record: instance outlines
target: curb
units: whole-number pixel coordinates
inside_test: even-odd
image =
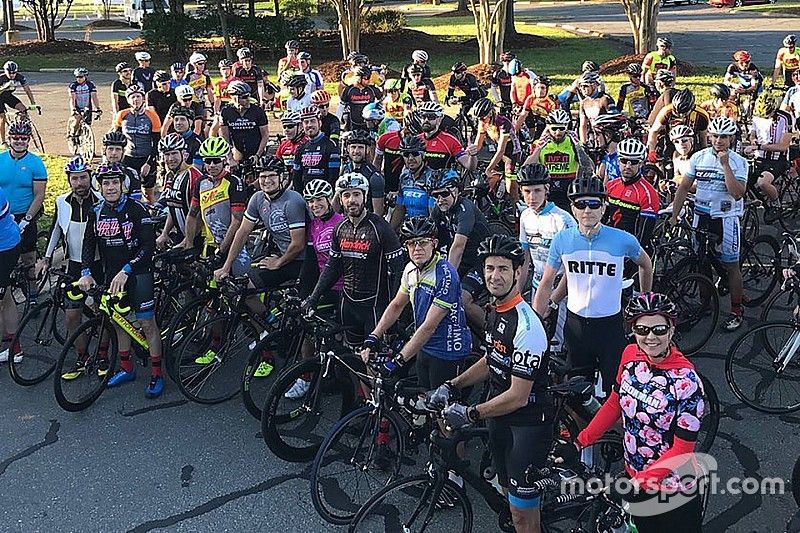
[[[41,68],[39,69],[26,69],[27,73],[28,72],[55,73],[68,72],[70,73],[74,71],[74,68]],[[91,72],[111,73],[115,73],[115,70],[103,69],[92,69]]]
[[[633,48],[633,44],[630,40],[619,37],[601,32],[578,27],[569,24],[565,24],[541,22],[525,22],[534,25],[551,28],[557,28],[562,29],[571,33],[583,36],[590,36],[610,40],[626,46],[627,47]],[[525,23],[524,19],[520,21]]]
[[[796,14],[777,10],[773,12],[754,11],[746,10],[741,10],[741,11],[736,8],[730,8],[729,13],[747,15],[757,15],[763,17],[769,17],[774,18],[778,17],[795,18],[800,18],[800,14]]]

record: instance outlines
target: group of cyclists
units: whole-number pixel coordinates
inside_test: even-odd
[[[103,136],[101,163],[72,158],[64,168],[70,189],[56,198],[48,244],[37,260],[37,234],[48,178],[41,158],[28,150],[32,127],[24,118],[9,122],[6,151],[0,154],[0,319],[4,339],[0,361],[24,362],[24,348],[11,342],[21,317],[7,288],[16,265],[26,265],[32,291],[63,249],[64,267],[83,292],[101,284],[109,294],[125,293],[148,341],[151,375],[144,392],[151,399],[164,393],[161,325],[156,322],[153,254],[170,247],[203,248],[215,266],[213,279],[248,276],[250,286],[266,293],[293,283],[308,314],[322,304],[334,304],[346,344],[369,364],[410,303],[413,332],[380,370],[388,376],[404,375],[413,367],[431,405],[441,406],[448,431],[485,422],[489,426],[491,455],[517,531],[540,531],[539,493],[525,471],[543,466],[553,448],[553,403],[548,391],[551,354],[564,353],[573,372],[598,383],[605,404],[574,443],[560,443],[555,450],[566,458],[589,446],[621,418],[624,431],[624,467],[641,491],[655,488],[667,499],[680,492],[682,482],[662,463],[693,451],[704,409],[703,386],[693,366],[675,345],[676,306],[666,295],[653,293],[652,237],[662,209],[671,208],[670,223],[677,225],[691,194],[694,225],[718,237],[718,254],[728,276],[732,311],[722,327],[731,332],[743,324],[743,287],[739,261],[743,200],[749,188],[759,189],[769,210],[778,200],[775,180],[796,173],[790,156],[792,131],[800,110],[800,52],[790,34],[778,54],[771,81],[788,89],[779,100],[745,50],[735,52],[722,82],[712,85],[708,102],[681,85],[671,39],[659,37],[657,50],[627,67],[628,78],[616,99],[607,94],[598,63],[586,61],[574,82],[555,95],[548,77],[524,68],[516,54],[504,52],[487,88],[460,62],[453,65],[446,96],[439,101],[425,51],[417,49],[397,79],[356,52],[338,83],[338,108],[310,56],[292,39],[278,65],[278,85],[271,83],[247,47],[218,62],[219,78],[213,81],[204,53],[156,71],[147,52],[135,53],[136,66],[120,62],[111,90],[113,128]],[[639,532],[662,531],[678,522],[687,531],[701,531],[703,509],[698,496],[675,512],[635,519]],[[514,206],[515,225],[502,233],[470,194],[473,177],[486,182],[490,193]],[[69,87],[69,109],[79,122],[100,110],[97,89],[82,66]],[[118,331],[119,368],[98,367],[113,388],[136,379],[129,338]],[[469,405],[459,403],[459,392],[484,381],[489,383],[485,400]],[[81,324],[80,304],[64,301],[67,333]],[[263,230],[270,241],[261,257],[251,257],[250,235]],[[67,381],[87,378],[79,347],[75,365],[56,378]],[[280,115],[280,143],[270,143],[270,114]],[[286,395],[302,399],[310,383],[301,376]],[[7,62],[4,75],[28,89],[15,64]],[[622,305],[625,279],[636,277],[637,289]],[[248,303],[253,314],[270,312],[255,296]],[[263,360],[255,377],[270,376],[274,366]],[[15,108],[20,101],[4,92],[0,106]],[[165,208],[167,221],[157,228],[152,213]],[[473,352],[483,355],[468,369],[464,363]],[[455,120],[443,104],[459,106]]]

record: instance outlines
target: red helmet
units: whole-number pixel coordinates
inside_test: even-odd
[[[740,62],[744,62],[752,60],[751,59],[751,55],[748,51],[744,50],[739,50],[734,53],[733,56],[734,61]]]
[[[329,103],[331,99],[331,95],[325,90],[321,89],[322,90],[317,90],[313,92],[310,96],[311,103],[316,105],[320,105]]]

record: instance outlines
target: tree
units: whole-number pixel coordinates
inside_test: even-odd
[[[111,0],[102,0],[102,12],[103,20],[110,20],[111,9],[112,7]]]
[[[660,4],[660,0],[621,0],[625,12],[630,24],[632,30],[634,41],[634,49],[637,54],[645,54],[654,49],[657,37],[657,22]]]
[[[227,58],[230,59],[233,57],[233,52],[231,42],[230,33],[228,28],[227,19],[228,11],[226,10],[222,0],[216,0],[217,11],[219,15],[222,35]]]
[[[502,51],[505,34],[505,28],[508,0],[470,0],[471,7],[476,27],[479,50],[479,62],[486,64],[498,61]]]
[[[466,12],[468,9],[468,4],[467,0],[458,0],[457,11],[460,12]]]
[[[36,24],[37,36],[40,41],[49,42],[55,41],[55,30],[61,26],[68,15],[74,0],[21,0],[22,5],[33,15]]]
[[[514,4],[514,0],[508,0],[507,5],[506,11],[505,34],[505,39],[513,38],[517,36],[517,32],[515,27]]]
[[[360,49],[360,40],[362,11],[364,7],[364,0],[332,0],[337,12],[342,48],[343,59],[345,58],[352,52],[358,52]]]

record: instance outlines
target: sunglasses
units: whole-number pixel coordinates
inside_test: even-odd
[[[671,327],[667,324],[661,324],[653,326],[648,326],[637,324],[632,326],[632,330],[636,335],[644,337],[650,334],[651,332],[655,335],[660,337],[668,334]]]
[[[127,70],[123,70],[119,73],[124,74],[131,74],[132,72],[132,70],[131,70],[125,69]]]
[[[86,78],[86,76],[84,75],[79,75],[74,77],[76,77],[76,79],[78,79]]]
[[[206,61],[199,61],[194,64],[198,65],[205,65],[206,63]]]
[[[410,250],[418,248],[424,248],[432,244],[433,240],[429,238],[424,238],[420,239],[410,240],[405,242],[405,246]]]
[[[403,158],[419,157],[424,153],[419,151],[418,151],[415,151],[411,152],[404,152],[401,154]]]
[[[624,158],[620,158],[619,160],[619,164],[622,165],[630,165],[632,166],[639,165],[641,162],[638,160]]]
[[[224,158],[220,157],[209,157],[207,158],[203,158],[203,163],[211,165],[216,164],[220,164],[224,162]]]
[[[12,141],[18,141],[20,142],[27,141],[31,140],[29,136],[11,136],[10,139]]]
[[[440,117],[439,116],[439,115],[434,113],[431,113],[427,114],[422,114],[421,117],[422,119],[427,120],[434,120]]]
[[[550,130],[554,132],[560,132],[565,131],[568,129],[564,126],[550,126]]]
[[[681,144],[688,143],[692,141],[692,138],[690,137],[680,137],[682,138],[675,139],[673,142],[673,144]]]
[[[596,210],[601,208],[603,204],[602,200],[596,199],[589,199],[587,200],[579,200],[572,202],[573,207],[581,211],[587,208],[587,207],[592,210]]]
[[[429,194],[434,198],[440,198],[449,196],[451,194],[451,190],[449,189],[443,189],[445,190],[433,191]]]

